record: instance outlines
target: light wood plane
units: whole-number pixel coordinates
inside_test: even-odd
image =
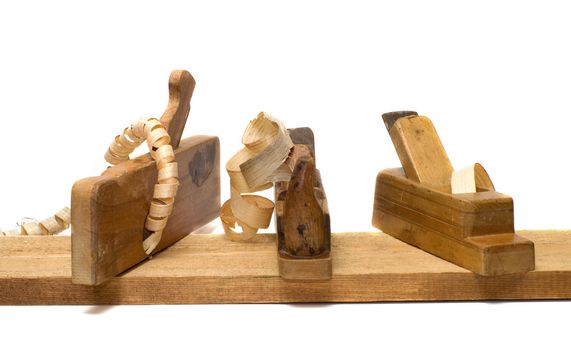
[[[382,170],[377,176],[373,215],[373,225],[384,232],[410,244],[481,275],[490,276],[528,272],[535,268],[535,255],[533,242],[514,233],[514,211],[512,198],[493,190],[493,186],[477,186],[477,192],[471,193],[453,194],[451,188],[452,166],[433,125],[429,118],[417,115],[416,112],[405,111],[384,114],[383,118],[402,164],[402,168]]]

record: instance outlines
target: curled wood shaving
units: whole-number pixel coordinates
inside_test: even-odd
[[[495,189],[493,184],[488,174],[482,165],[478,163],[476,163],[471,166],[453,172],[451,178],[451,190],[453,194],[472,193],[480,191],[494,191]]]
[[[111,164],[119,164],[130,159],[129,155],[141,144],[146,140],[151,155],[157,164],[158,180],[155,186],[149,212],[145,223],[145,227],[151,234],[142,242],[146,254],[151,254],[160,241],[169,216],[172,212],[175,198],[179,186],[178,175],[178,165],[175,160],[174,152],[170,142],[170,136],[160,121],[154,118],[143,118],[124,130],[122,134],[115,138],[105,155],[105,160]]]
[[[143,248],[147,254],[151,254],[160,241],[163,230],[166,226],[169,216],[172,212],[175,198],[179,186],[178,175],[178,168],[173,149],[170,143],[170,137],[162,123],[155,118],[143,118],[126,128],[121,135],[116,136],[105,154],[105,160],[109,163],[115,165],[129,160],[129,155],[140,145],[146,141],[151,155],[157,164],[158,180],[155,186],[149,212],[146,219],[145,227],[151,234],[143,242]],[[24,220],[18,229],[4,231],[0,229],[0,235],[6,236],[25,235],[52,235],[57,234],[68,228],[70,224],[70,209],[66,207],[51,217],[41,221],[30,219]]]
[[[261,111],[256,118],[250,122],[245,131],[242,140],[245,147],[233,156],[225,165],[230,178],[231,195],[229,200],[222,205],[220,217],[226,236],[233,241],[245,241],[252,240],[256,235],[259,229],[269,227],[275,203],[266,198],[252,193],[271,188],[274,182],[281,181],[289,181],[291,174],[291,170],[285,163],[293,146],[293,143],[284,125],[278,120]],[[241,232],[236,230],[236,225],[241,226]]]
[[[5,231],[0,230],[0,235],[5,236],[16,236],[23,235],[21,236],[34,235],[56,235],[70,227],[70,208],[65,207],[52,216],[40,221],[28,218],[24,218],[19,226],[19,228]]]

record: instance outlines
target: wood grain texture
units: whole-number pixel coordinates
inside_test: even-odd
[[[520,231],[519,235],[534,242],[536,247],[536,270],[528,273],[489,277],[479,276],[380,232],[370,233],[341,233],[332,235],[332,260],[334,273],[331,280],[315,282],[286,281],[279,277],[274,235],[262,235],[259,243],[249,244],[231,242],[222,235],[212,234],[191,234],[144,264],[138,266],[100,286],[84,286],[71,283],[70,237],[4,237],[0,241],[0,305],[43,304],[151,304],[341,302],[460,300],[571,299],[571,231]]]
[[[314,134],[311,128],[307,127],[302,127],[298,128],[289,128],[288,131],[291,139],[294,144],[306,145],[311,150],[314,161],[316,161],[315,146],[315,141]]]
[[[460,194],[453,194],[435,191],[416,182],[406,178],[401,168],[382,170],[378,175],[374,207],[374,213],[378,209],[382,209],[432,230],[446,234],[458,239],[474,236],[492,234],[514,232],[514,219],[513,198],[497,192],[483,192]],[[374,226],[381,223],[379,219],[375,217]]]
[[[392,112],[383,115],[383,119],[387,128],[407,177],[429,187],[445,192],[451,192],[450,181],[453,172],[453,168],[439,137],[430,119],[426,117],[416,115],[416,112]]]
[[[171,146],[175,149],[178,147],[184,130],[190,109],[190,103],[196,83],[193,77],[188,71],[180,70],[174,70],[169,77],[169,100],[166,108],[160,119],[161,123],[166,127],[171,138]]]
[[[435,191],[412,180],[407,179],[402,169],[386,169],[377,176],[373,214],[373,226],[403,241],[479,274],[487,276],[529,271],[534,268],[534,243],[514,234],[513,211],[513,201],[510,197],[494,191],[460,194],[453,194]]]
[[[416,115],[413,111],[384,113],[383,119],[404,168],[383,170],[377,177],[373,210],[373,226],[405,242],[484,276],[492,276],[526,272],[534,269],[534,243],[514,233],[513,199],[495,191],[491,180],[481,165],[477,164],[466,171],[455,173],[430,118]],[[454,195],[451,186],[454,173]]]
[[[319,255],[323,253],[326,247],[325,242],[325,235],[323,231],[325,224],[325,216],[321,207],[314,193],[315,173],[316,172],[314,160],[308,156],[299,160],[294,168],[291,179],[285,194],[285,198],[283,206],[283,214],[284,252],[292,256],[301,257],[307,257]]]
[[[323,187],[320,174],[315,165],[315,149],[313,133],[309,128],[289,129],[290,135],[295,145],[287,161],[293,169],[290,181],[283,181],[275,184],[275,208],[279,271],[282,278],[290,280],[322,280],[331,278],[332,268],[330,253],[331,249],[331,239],[330,218],[327,200]]]
[[[72,218],[72,270],[74,284],[98,285],[146,259],[143,242],[151,233],[145,229],[145,225],[157,179],[157,168],[150,154],[121,162],[109,168],[99,176],[79,180],[73,185],[71,202]],[[218,138],[210,136],[196,136],[180,141],[190,109],[190,102],[196,82],[189,72],[177,69],[171,73],[169,80],[169,101],[160,121],[168,133],[178,167],[178,189],[174,203],[174,207],[157,247],[152,252],[157,252],[171,245],[189,233],[215,218],[220,213],[220,147]]]
[[[298,161],[293,173],[292,179],[283,191],[276,193],[276,226],[278,238],[278,255],[280,276],[285,279],[294,280],[320,280],[332,278],[332,267],[330,254],[331,250],[331,240],[330,219],[326,196],[321,181],[319,171],[315,169],[313,158],[305,157]]]
[[[72,225],[73,277],[74,283],[93,285],[100,284],[148,258],[143,249],[144,226],[157,176],[156,165],[148,153],[136,158],[109,168],[100,176],[83,179],[75,183],[72,190]],[[209,136],[194,136],[183,140],[175,151],[176,160],[178,164],[180,184],[172,212],[157,250],[162,250],[217,217],[220,209],[220,149],[218,137]]]
[[[484,167],[480,163],[476,163],[471,166],[453,172],[451,179],[451,193],[457,194],[462,193],[469,193],[491,191],[496,191],[492,181]]]

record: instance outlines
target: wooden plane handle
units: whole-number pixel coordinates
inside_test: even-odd
[[[316,256],[322,253],[325,249],[324,214],[315,194],[316,172],[314,159],[309,155],[303,155],[297,159],[290,182],[288,186],[284,207],[284,219],[285,217],[284,229],[285,247],[288,253],[293,256],[304,257]]]
[[[174,149],[178,148],[190,109],[190,101],[196,84],[194,79],[188,71],[182,70],[176,70],[171,73],[169,80],[169,101],[167,107],[160,120],[165,127],[171,139],[171,144]]]
[[[418,182],[434,189],[447,193],[451,193],[451,185],[450,180],[453,172],[453,168],[439,137],[430,119],[411,111],[400,111],[383,114],[383,120],[392,140],[404,170],[407,178]]]

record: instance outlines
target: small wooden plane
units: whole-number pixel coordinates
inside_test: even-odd
[[[275,211],[278,248],[278,263],[280,276],[287,280],[325,280],[330,279],[332,274],[331,251],[331,238],[330,219],[326,195],[321,180],[320,172],[316,169],[314,135],[310,128],[288,129],[294,145],[288,162],[293,171],[290,181],[276,182],[275,190],[276,207]]]

